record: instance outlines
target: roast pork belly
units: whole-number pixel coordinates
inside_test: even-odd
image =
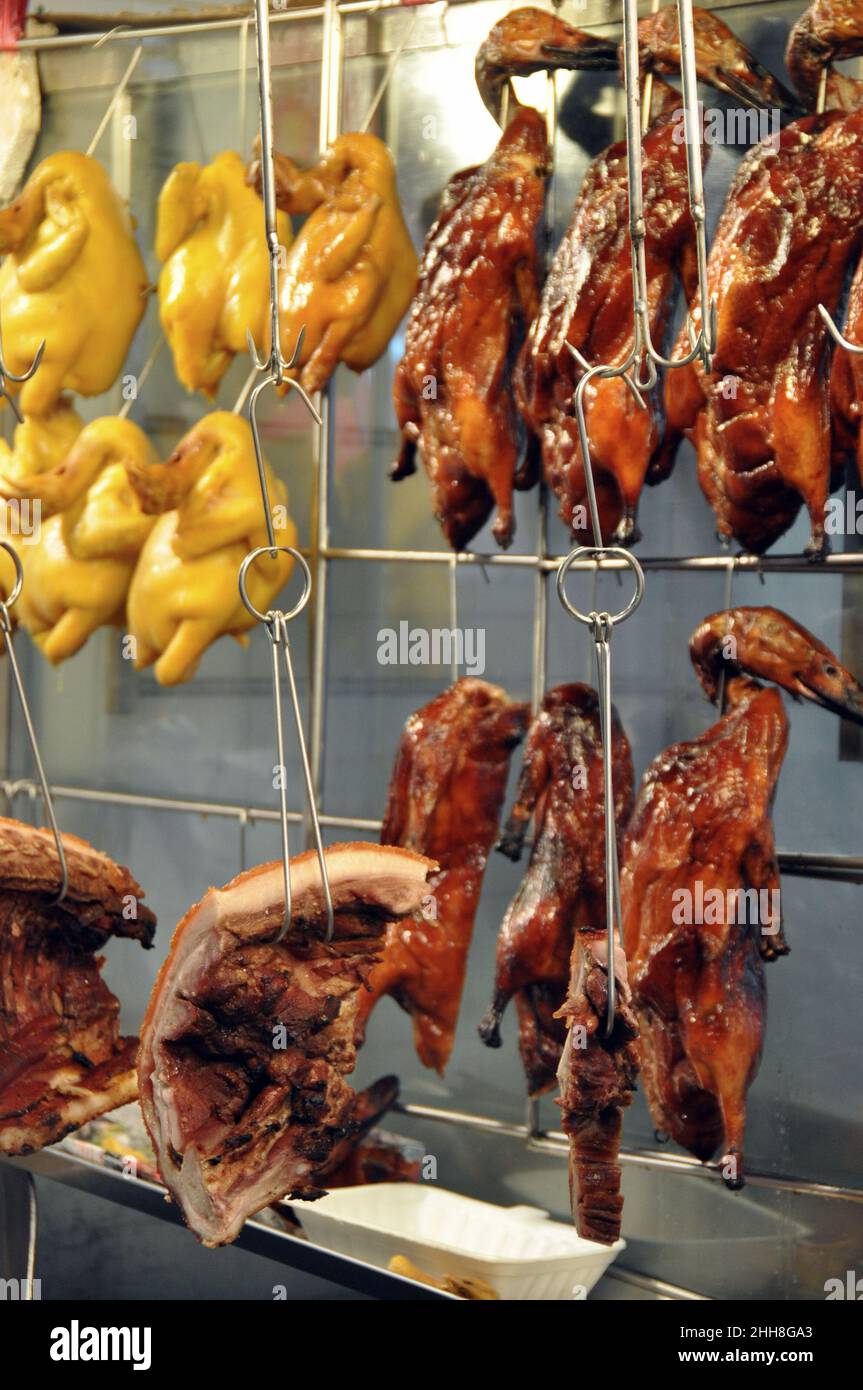
[[[247,871],[220,890],[212,889],[182,918],[156,983],[143,1026],[139,1062],[141,1105],[163,1179],[190,1227],[206,1246],[233,1242],[247,1218],[282,1196],[310,1199],[322,1194],[321,1180],[335,1149],[365,1122],[355,1094],[344,1078],[354,1069],[357,997],[377,959],[387,925],[419,908],[435,861],[399,848],[352,843],[328,847],[325,855],[335,915],[332,942],[325,941],[326,914],[317,855],[312,851],[291,860],[292,921],[283,941],[276,941],[284,916],[283,868],[280,861]]]
[[[142,903],[143,892],[129,872],[77,837],[62,836],[70,880],[63,904],[56,904],[61,875],[53,834],[10,819],[0,819],[0,1152],[13,1155],[32,1152],[58,1140],[87,1121],[137,1097],[136,1038],[119,1036],[119,1003],[100,976],[103,958],[95,954],[112,935],[133,938],[147,948],[152,941],[156,918]]]

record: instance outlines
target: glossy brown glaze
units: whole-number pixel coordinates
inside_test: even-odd
[[[689,653],[708,698],[717,701],[724,666],[727,712],[697,739],[673,745],[655,759],[644,776],[625,841],[621,883],[624,941],[640,1034],[639,1053],[653,1123],[704,1162],[721,1152],[721,1174],[730,1187],[742,1186],[747,1091],[759,1068],[767,1008],[763,964],[786,953],[777,896],[779,881],[772,822],[772,803],[788,740],[788,721],[779,692],[759,685],[754,676],[773,681],[792,693],[859,721],[863,718],[863,689],[821,642],[783,613],[771,608],[739,608],[708,617],[692,636]]]
[[[836,71],[832,65],[838,60],[858,56],[863,50],[863,3],[859,0],[817,0],[803,14],[791,30],[786,51],[786,65],[801,99],[808,108],[816,108],[825,66],[826,71],[823,106],[827,109],[854,110],[863,98],[863,83]]]
[[[587,171],[567,231],[557,251],[542,294],[540,307],[518,361],[515,376],[516,399],[532,433],[540,440],[544,478],[560,501],[560,515],[581,542],[593,539],[586,504],[586,483],[577,425],[574,390],[584,372],[569,350],[575,347],[589,363],[621,364],[633,347],[633,300],[626,144],[622,140],[600,154]],[[643,142],[648,304],[653,342],[662,342],[678,277],[683,279],[687,297],[694,291],[694,228],[689,210],[685,142],[681,137],[680,95],[657,80],[653,94],[660,112]],[[637,540],[636,510],[649,463],[661,437],[655,395],[643,409],[621,378],[593,379],[585,393],[586,416],[603,536],[623,545]]]
[[[605,927],[605,840],[603,814],[602,752],[596,693],[588,686],[572,683],[549,690],[530,729],[516,800],[498,848],[509,857],[518,861],[531,820],[534,825],[533,846],[524,879],[504,919],[499,935],[493,1004],[480,1025],[480,1034],[487,1046],[501,1046],[500,1023],[508,1002],[515,995],[519,1017],[519,1043],[529,1094],[538,1095],[553,1086],[566,1034],[565,1023],[555,1015],[566,997],[575,932]],[[615,810],[620,836],[632,805],[633,773],[629,743],[615,715],[613,745]]]
[[[426,854],[441,866],[429,879],[429,898],[419,919],[410,919],[388,929],[381,963],[372,971],[368,990],[359,997],[358,1026],[362,1035],[370,1012],[381,997],[390,994],[413,1018],[415,1045],[422,1064],[443,1073],[452,1050],[473,927],[489,850],[497,835],[511,752],[524,735],[529,715],[528,705],[511,701],[502,689],[477,679],[464,678],[414,714],[407,722],[395,763],[381,841]]]
[[[666,381],[667,435],[654,467],[658,476],[669,472],[679,440],[685,434],[695,444],[700,485],[715,511],[720,538],[737,540],[745,550],[762,553],[789,528],[804,503],[812,524],[807,553],[818,557],[825,549],[824,512],[831,485],[831,448],[827,391],[828,339],[817,308],[820,302],[834,313],[848,264],[860,247],[863,222],[863,111],[843,115],[837,112],[803,118],[782,130],[777,149],[761,143],[744,159],[730,191],[709,256],[709,287],[718,304],[718,341],[711,374],[695,363],[668,373]],[[674,354],[684,356],[689,346],[682,333]],[[692,317],[698,327],[702,310],[696,301]]]

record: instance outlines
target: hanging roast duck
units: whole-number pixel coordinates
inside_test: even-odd
[[[654,1124],[704,1162],[720,1154],[720,1171],[729,1188],[743,1186],[746,1096],[760,1064],[766,1012],[764,964],[786,953],[778,896],[779,878],[771,817],[773,800],[788,741],[788,719],[779,692],[758,683],[769,680],[795,696],[863,724],[863,687],[812,634],[777,609],[743,607],[712,615],[692,635],[689,653],[708,699],[718,701],[724,671],[726,711],[712,727],[691,742],[674,744],[655,759],[644,776],[626,837],[621,879],[624,942],[639,1026],[642,1073]]]
[[[515,388],[519,407],[541,448],[544,476],[560,502],[560,514],[578,540],[590,540],[586,483],[577,426],[575,390],[587,364],[619,365],[629,357],[633,346],[633,290],[629,218],[627,148],[625,139],[604,150],[590,165],[575,204],[570,224],[554,258],[537,313],[515,370]],[[686,154],[680,93],[656,78],[652,83],[652,119],[643,140],[643,184],[648,310],[652,342],[660,351],[679,282],[690,301],[697,286],[694,226],[690,212]],[[637,507],[652,455],[661,439],[661,415],[656,391],[643,393],[640,399],[620,376],[593,379],[585,392],[585,411],[603,533],[623,545],[638,540]],[[716,15],[694,9],[696,69],[702,81],[753,106],[788,108],[793,100]],[[641,70],[678,74],[680,62],[676,7],[669,6],[638,24]]]
[[[531,486],[535,480],[533,461],[525,458],[525,437],[513,397],[512,370],[514,358],[538,307],[542,271],[537,240],[551,164],[544,117],[510,98],[510,119],[495,150],[484,165],[454,174],[443,194],[437,217],[427,236],[421,262],[419,285],[406,329],[405,353],[394,378],[394,402],[402,443],[392,476],[398,480],[415,472],[418,451],[432,486],[434,510],[450,546],[462,550],[495,511],[493,533],[499,545],[507,548],[513,537],[513,489]],[[476,81],[488,109],[500,120],[503,89],[510,77],[546,70],[614,63],[612,43],[580,32],[548,12],[530,8],[513,11],[491,30],[476,59]]]

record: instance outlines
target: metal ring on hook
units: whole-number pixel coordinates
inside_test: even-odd
[[[262,546],[249,553],[241,564],[238,583],[241,598],[248,612],[260,623],[270,626],[276,615],[273,610],[266,614],[262,613],[254,606],[249,598],[246,587],[246,578],[249,567],[262,555],[274,556],[274,552],[289,554],[299,563],[304,575],[304,590],[295,606],[287,612],[279,611],[278,616],[285,622],[289,622],[305,609],[311,596],[312,588],[312,577],[310,568],[304,556],[295,548],[288,546]]]
[[[0,538],[0,547],[10,555],[14,564],[16,575],[16,579],[11,593],[4,601],[0,602],[0,607],[7,615],[9,609],[13,607],[20,595],[22,590],[24,577],[21,559],[10,542]]]
[[[565,579],[572,565],[581,558],[591,558],[598,562],[607,557],[618,557],[624,560],[634,573],[636,584],[635,593],[627,605],[617,614],[607,614],[608,621],[613,626],[626,620],[641,603],[645,589],[644,573],[638,561],[631,551],[620,547],[596,547],[582,546],[574,549],[562,562],[557,571],[556,585],[559,601],[569,614],[587,627],[593,627],[596,614],[584,614],[572,603],[565,591]]]

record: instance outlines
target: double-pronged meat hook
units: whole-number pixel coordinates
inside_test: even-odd
[[[611,642],[614,626],[626,620],[640,604],[644,593],[644,576],[641,566],[630,551],[617,547],[603,548],[600,535],[598,546],[575,548],[558,568],[556,584],[559,600],[569,614],[589,629],[594,642],[602,749],[605,850],[605,877],[608,989],[605,1036],[609,1037],[613,1032],[616,1012],[615,945],[622,935],[622,918],[613,777],[613,731]],[[606,559],[610,556],[619,557],[633,570],[636,586],[633,596],[623,609],[615,614],[604,611],[584,613],[573,604],[565,590],[565,579],[572,565],[578,561]]]
[[[41,362],[46,346],[45,339],[40,343],[30,367],[25,373],[18,375],[12,372],[6,367],[2,339],[2,332],[0,332],[0,400],[7,399],[19,423],[23,423],[23,417],[13,396],[8,389],[7,383],[19,385],[24,383],[33,377]]]
[[[281,250],[279,245],[276,212],[268,0],[255,0],[261,133],[261,163],[266,239],[270,261],[270,291],[271,335],[269,357],[259,359],[251,333],[246,334],[256,368],[266,374],[253,388],[249,401],[249,418],[262,496],[268,545],[253,550],[243,561],[239,575],[239,591],[247,611],[266,628],[272,644],[272,668],[276,732],[285,905],[284,920],[275,940],[282,941],[292,921],[292,897],[283,715],[279,654],[282,650],[305,786],[310,820],[317,853],[327,917],[325,940],[331,941],[334,929],[333,904],[288,636],[288,623],[307,607],[312,588],[311,572],[305,558],[294,548],[277,544],[269,495],[266,468],[256,415],[258,397],[267,386],[289,385],[296,389],[319,426],[322,419],[304,388],[286,376],[299,360],[303,338],[302,329],[289,362],[283,359],[280,348],[278,278]],[[304,573],[304,591],[289,613],[274,608],[263,614],[252,604],[247,591],[248,568],[260,557],[268,554],[274,561],[279,553],[291,555]]]
[[[62,903],[66,896],[68,888],[68,868],[63,844],[27,698],[14,649],[10,611],[19,597],[23,587],[24,578],[21,560],[10,542],[0,538],[0,547],[10,555],[14,564],[16,577],[12,591],[5,600],[0,600],[0,628],[18,697],[42,794],[44,810],[50,824],[57,850],[61,877],[59,890],[55,900],[56,905]]]
[[[277,749],[285,902],[284,922],[275,940],[281,941],[289,929],[292,916],[292,899],[284,734],[279,654],[282,650],[290,695],[310,817],[321,875],[327,915],[326,941],[331,941],[334,927],[333,906],[312,779],[291,655],[288,628],[289,622],[305,609],[311,595],[312,585],[311,572],[305,558],[294,547],[261,547],[251,552],[244,560],[240,569],[239,586],[242,601],[251,615],[266,627],[272,644],[272,666]],[[247,593],[246,581],[249,568],[262,555],[273,555],[273,550],[292,556],[302,569],[304,576],[304,590],[299,600],[290,611],[271,610],[264,614],[253,605]]]

